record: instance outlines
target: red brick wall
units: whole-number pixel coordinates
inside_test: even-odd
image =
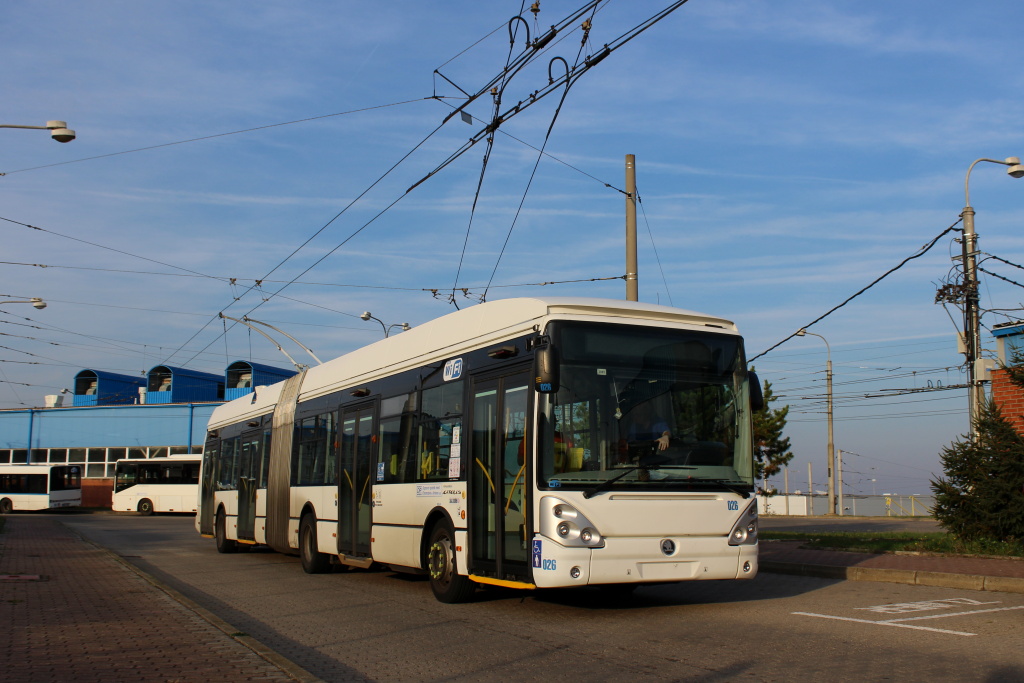
[[[112,506],[112,497],[114,481],[109,478],[104,478],[100,479],[82,479],[82,499],[81,506],[89,508],[105,508],[110,509]]]
[[[1005,418],[1011,421],[1019,433],[1024,434],[1024,391],[1011,383],[1005,370],[997,369],[991,372],[992,381],[991,385],[992,391],[992,398],[999,407]]]

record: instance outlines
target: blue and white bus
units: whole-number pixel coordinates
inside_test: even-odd
[[[299,556],[306,573],[328,572],[335,565],[367,567],[374,563],[427,576],[437,598],[445,603],[469,600],[478,584],[522,588],[602,586],[621,591],[646,583],[755,577],[759,552],[750,411],[762,402],[756,377],[746,369],[742,338],[729,320],[674,308],[615,300],[572,298],[523,298],[489,302],[461,310],[370,345],[217,408],[211,417],[204,455],[196,528],[226,553],[254,543]]]

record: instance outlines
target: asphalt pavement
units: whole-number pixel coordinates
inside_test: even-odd
[[[88,541],[71,531],[56,516],[7,515],[4,533],[0,535],[0,622],[7,626],[8,639],[0,646],[0,668],[7,683],[40,683],[73,681],[315,681],[319,679],[111,552]],[[801,548],[801,541],[763,541],[760,550],[760,570],[836,579],[891,582],[990,591],[1024,593],[1024,560],[915,554],[874,554]]]

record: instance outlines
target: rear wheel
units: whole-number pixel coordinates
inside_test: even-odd
[[[0,513],[5,514],[10,514],[13,510],[13,505],[11,499],[5,498],[0,501]]]
[[[475,585],[468,577],[459,574],[456,559],[453,528],[446,520],[436,524],[431,533],[430,540],[427,550],[426,564],[430,579],[430,584],[435,597],[443,603],[458,603],[470,601],[475,591]]]
[[[148,499],[143,499],[138,503],[137,510],[141,515],[148,516],[154,514],[154,507],[152,501]]]
[[[315,516],[307,513],[302,519],[300,525],[300,537],[299,541],[301,562],[303,570],[307,573],[312,574],[326,573],[330,567],[330,560],[327,554],[319,552],[318,548]]]
[[[219,553],[233,553],[237,552],[237,541],[226,538],[226,516],[222,507],[217,513],[215,524],[215,536],[217,549]]]

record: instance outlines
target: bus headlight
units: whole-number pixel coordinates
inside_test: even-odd
[[[540,530],[541,534],[567,547],[580,547],[599,548],[605,545],[603,538],[596,526],[585,517],[573,506],[560,499],[550,496],[546,496],[541,499]]]
[[[746,510],[742,513],[730,532],[728,544],[731,546],[750,545],[756,545],[758,541],[758,519],[757,502],[755,498],[747,507]]]

